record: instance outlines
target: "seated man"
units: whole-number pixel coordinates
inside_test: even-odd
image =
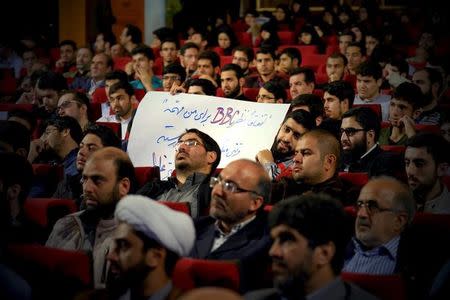
[[[316,126],[320,126],[323,120],[324,116],[324,104],[322,98],[316,95],[312,94],[302,94],[292,99],[290,109],[293,111],[301,109],[309,112],[315,120]]]
[[[256,156],[256,161],[263,165],[272,180],[277,180],[282,177],[290,175],[292,171],[293,159],[294,154],[297,143],[301,136],[306,132],[313,129],[315,127],[315,123],[309,112],[302,110],[296,110],[298,111],[288,113],[281,125],[273,144],[271,150],[265,149],[258,152]]]
[[[182,93],[187,93],[191,94],[204,95],[215,96],[216,94],[216,87],[210,80],[202,78],[196,78],[192,79],[186,80],[184,84],[178,85],[174,84],[171,89],[170,92],[171,94]]]
[[[233,56],[232,60],[232,63],[240,66],[242,70],[244,76],[247,77],[252,74],[252,72],[251,68],[253,64],[254,58],[254,52],[252,48],[245,46],[238,46],[233,49],[232,56]]]
[[[87,209],[66,216],[57,221],[47,241],[45,246],[69,250],[80,250],[92,253],[93,261],[93,281],[96,288],[103,287],[106,282],[107,269],[106,264],[106,255],[110,246],[112,234],[118,224],[113,218],[116,205],[122,197],[134,191],[135,178],[134,167],[126,153],[119,149],[111,147],[106,147],[95,152],[86,163],[82,177],[83,193]]]
[[[279,84],[275,82],[269,81],[265,83],[264,84],[259,90],[256,100],[259,103],[282,103],[286,102],[287,98],[287,95],[285,89]]]
[[[389,111],[389,119],[390,127],[381,129],[378,141],[379,145],[405,145],[408,138],[412,137],[416,134],[415,125],[415,119],[420,115],[423,104],[423,97],[419,87],[412,83],[404,82],[397,87],[394,92],[393,97],[390,102]]]
[[[292,71],[300,66],[302,62],[302,56],[300,50],[296,48],[292,47],[290,47],[283,49],[283,50],[279,55],[279,60],[278,71],[287,75],[291,74]]]
[[[264,272],[268,258],[267,254],[270,243],[266,221],[266,214],[262,206],[269,200],[271,186],[270,179],[263,167],[257,163],[243,158],[229,163],[222,171],[218,177],[212,177],[210,183],[212,189],[210,211],[210,216],[199,219],[196,224],[196,231],[197,235],[195,245],[191,254],[193,258],[224,260],[240,260],[243,266],[243,279],[248,287],[258,283],[252,283],[255,272]]]
[[[315,75],[313,70],[309,68],[296,68],[291,71],[289,79],[289,88],[291,96],[291,99],[297,98],[298,96],[306,94],[312,94],[315,88]]]
[[[59,116],[68,116],[73,118],[77,120],[79,124],[83,131],[87,128],[90,123],[89,118],[89,114],[90,102],[88,97],[83,93],[78,92],[74,91],[66,91],[59,97],[58,103],[57,112]]]
[[[245,87],[254,88],[259,88],[269,81],[275,82],[279,85],[284,89],[287,89],[289,86],[289,82],[285,78],[284,74],[281,74],[276,71],[275,60],[276,62],[276,54],[271,49],[265,48],[260,48],[256,53],[256,59],[255,57],[256,64],[257,74],[248,76],[246,79]]]
[[[135,80],[131,81],[130,84],[136,89],[144,89],[147,91],[151,91],[162,87],[162,83],[161,79],[154,74],[152,69],[154,62],[154,56],[153,52],[151,48],[146,46],[138,46],[133,49],[131,53],[133,61],[134,76]]]
[[[171,209],[146,197],[133,195],[123,198],[118,204],[115,212],[115,216],[119,223],[113,237],[114,241],[114,247],[108,254],[108,260],[111,264],[110,271],[113,278],[109,278],[107,288],[113,296],[121,296],[120,299],[131,299],[135,297],[142,299],[150,299],[157,296],[161,299],[175,299],[181,294],[180,290],[172,285],[171,279],[175,266],[180,257],[188,255],[193,247],[195,238],[195,230],[191,218],[185,214]]]
[[[242,70],[239,65],[235,64],[228,64],[223,67],[220,75],[221,79],[221,87],[226,98],[241,100],[247,101],[251,100],[246,98],[243,92],[243,87],[245,83],[244,76]]]
[[[355,225],[355,230],[356,236],[350,245],[349,253],[347,255],[343,271],[348,272],[376,274],[393,274],[396,269],[397,261],[397,252],[400,239],[400,235],[413,218],[415,209],[412,195],[405,185],[393,178],[387,177],[380,177],[369,181],[362,189],[356,204],[357,215]]]
[[[357,107],[351,109],[342,115],[341,134],[341,145],[343,153],[340,170],[347,172],[367,172],[369,176],[390,175],[395,175],[398,171],[402,169],[400,156],[382,150],[377,143],[379,136],[381,126],[379,117],[372,109],[365,107]]]
[[[441,136],[429,133],[419,133],[406,141],[405,161],[406,173],[410,188],[413,192],[418,210],[431,213],[446,214],[450,214],[450,194],[446,186],[442,181],[442,177],[446,174],[450,161],[448,154],[450,151],[449,143]]]
[[[219,164],[221,156],[221,151],[219,146],[215,140],[205,133],[197,129],[188,129],[185,133],[181,134],[175,146],[175,176],[169,178],[165,181],[158,180],[154,180],[145,184],[138,192],[138,194],[145,195],[153,199],[176,202],[186,202],[190,203],[191,215],[197,217],[209,206],[210,200],[210,194],[209,179]]]
[[[269,224],[273,241],[269,254],[272,259],[273,281],[275,288],[256,291],[247,294],[244,298],[249,300],[270,299],[375,299],[375,297],[354,285],[343,281],[339,276],[344,260],[345,248],[350,236],[346,227],[346,216],[342,206],[338,201],[322,194],[309,194],[291,198],[276,205],[269,216]]]
[[[166,92],[170,92],[170,90],[174,84],[178,86],[180,86],[185,81],[186,77],[186,71],[180,64],[174,63],[164,67],[162,79],[162,86],[164,91]]]
[[[311,192],[317,193],[322,192],[327,194],[347,203],[352,201],[345,192],[344,183],[338,178],[338,165],[340,157],[340,149],[338,140],[330,133],[321,129],[315,129],[304,134],[297,143],[295,150],[294,163],[292,167],[292,178],[283,178],[279,183],[274,186],[272,197],[272,202],[276,202],[294,195],[299,195]]]

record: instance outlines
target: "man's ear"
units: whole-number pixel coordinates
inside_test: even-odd
[[[130,190],[131,186],[131,182],[129,178],[127,177],[120,179],[119,184],[119,192],[120,198],[121,198],[128,194]]]
[[[319,267],[331,264],[331,262],[336,252],[336,248],[333,242],[329,242],[315,247],[313,251],[313,263]]]
[[[218,156],[216,152],[214,151],[207,151],[206,154],[207,163],[211,165],[216,161]]]
[[[378,88],[380,88],[382,84],[382,78],[381,78],[377,80],[376,81]]]
[[[243,77],[239,79],[239,86],[242,88],[245,84],[245,78]]]
[[[350,109],[349,104],[349,100],[350,99],[346,98],[344,100],[340,102],[341,110],[342,111],[346,112],[347,111]]]
[[[327,171],[331,169],[335,169],[337,164],[337,157],[333,154],[330,153],[325,156],[324,163],[324,167]]]
[[[370,141],[374,141],[375,143],[378,141],[375,141],[375,131],[371,129],[371,130],[366,131],[366,135],[368,143]]]
[[[250,205],[250,211],[255,212],[253,211],[257,211],[263,204],[264,206],[264,201],[263,197],[259,195],[254,195],[256,196],[252,197]]]
[[[162,264],[164,264],[165,258],[167,254],[166,250],[162,247],[154,247],[152,248],[147,250],[146,254],[145,255],[145,261],[147,266],[152,268],[156,268]]]
[[[416,119],[422,114],[423,110],[422,108],[420,108],[416,109],[413,113],[412,118],[415,119]]]

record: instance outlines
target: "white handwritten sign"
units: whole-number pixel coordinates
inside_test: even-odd
[[[253,159],[259,150],[270,148],[281,123],[289,107],[289,104],[274,104],[260,103],[209,96],[186,94],[171,95],[165,92],[148,92],[140,103],[134,119],[128,145],[128,152],[134,166],[160,166],[162,180],[169,177],[174,169],[175,145],[180,135],[190,128],[196,128],[208,134],[217,141],[222,151],[222,157],[219,167],[223,167],[232,161],[241,158]]]

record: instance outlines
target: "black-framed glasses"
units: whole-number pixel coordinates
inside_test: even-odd
[[[365,129],[361,128],[354,128],[351,127],[347,128],[341,128],[340,131],[340,135],[341,137],[344,132],[348,138],[354,135],[358,132],[363,131],[365,131]]]
[[[73,103],[77,103],[78,102],[73,100],[70,100],[62,102],[58,107],[57,105],[57,110],[64,109],[68,107]]]
[[[259,100],[259,99],[264,100],[274,100],[275,98],[276,97],[271,97],[267,95],[257,95],[256,99]]]
[[[211,177],[210,180],[210,187],[212,188],[216,185],[220,183],[221,184],[224,191],[232,193],[241,193],[246,192],[253,193],[257,195],[260,195],[255,191],[249,190],[241,188],[235,183],[231,181],[222,180],[221,178],[217,177]]]
[[[162,80],[171,80],[175,81],[177,80],[181,80],[181,77],[178,75],[163,75],[162,78]]]
[[[356,212],[357,212],[363,207],[365,207],[368,213],[368,214],[373,215],[384,212],[397,212],[397,210],[389,208],[380,208],[377,202],[378,201],[373,200],[363,201],[358,200],[355,205]]]
[[[178,141],[175,145],[175,151],[178,151],[181,145],[184,145],[188,147],[193,147],[199,145],[204,145],[199,142],[199,141],[192,139],[187,139],[189,140],[182,141]]]

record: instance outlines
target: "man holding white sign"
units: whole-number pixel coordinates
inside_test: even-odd
[[[159,200],[178,202],[189,202],[191,210],[191,217],[198,217],[204,208],[209,206],[211,190],[209,186],[209,181],[210,175],[214,172],[220,161],[221,151],[217,142],[204,132],[196,129],[189,129],[179,137],[175,147],[175,176],[170,177],[166,180],[162,181],[158,179],[147,183],[138,191],[138,194],[146,195],[154,199]]]

